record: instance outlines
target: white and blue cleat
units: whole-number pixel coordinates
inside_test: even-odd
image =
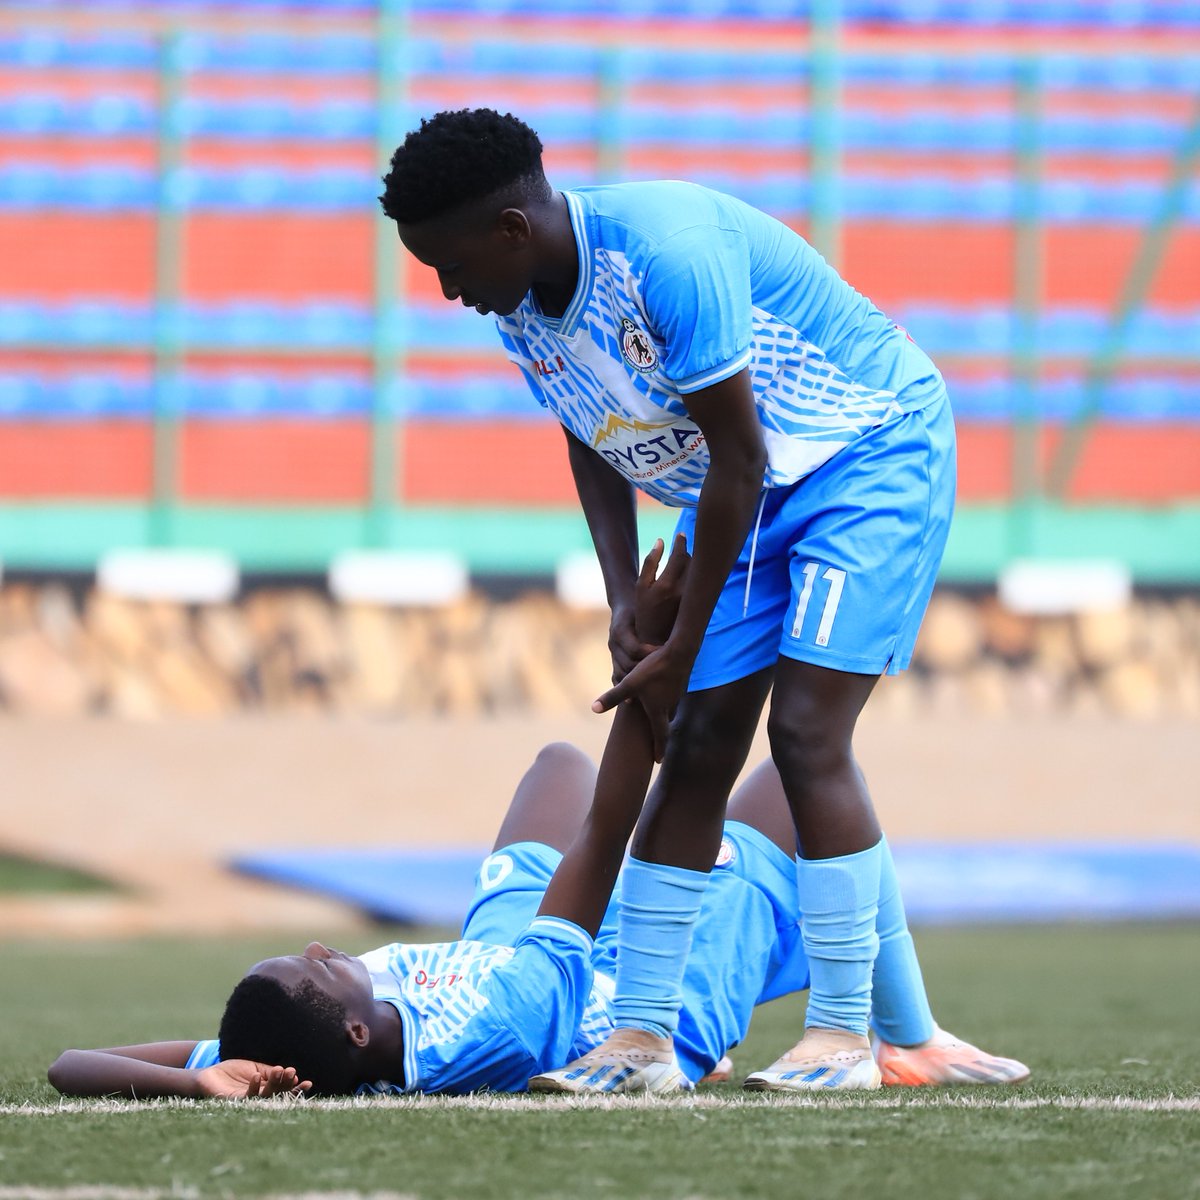
[[[640,1030],[618,1029],[599,1047],[564,1067],[535,1076],[528,1083],[532,1092],[586,1095],[647,1094],[664,1095],[692,1092],[694,1086],[679,1066],[671,1041]]]
[[[881,1074],[866,1037],[843,1031],[814,1028],[806,1031],[805,1038],[769,1067],[749,1075],[742,1085],[747,1090],[778,1091],[874,1090],[881,1087]]]

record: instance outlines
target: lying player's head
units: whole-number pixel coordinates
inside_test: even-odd
[[[374,999],[369,977],[362,961],[312,942],[302,955],[269,959],[255,965],[237,985],[226,1004],[219,1031],[221,1059],[248,1059],[273,1065],[294,1067],[300,1079],[312,1081],[314,1094],[350,1094],[362,1080],[356,1064],[369,1036],[368,1024]]]
[[[542,145],[536,133],[515,116],[484,108],[442,112],[423,122],[394,153],[380,200],[384,213],[396,221],[403,244],[420,261],[436,269],[445,296],[482,312],[512,313],[533,285],[530,211],[554,196],[542,167]]]

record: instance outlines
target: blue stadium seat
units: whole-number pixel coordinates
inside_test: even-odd
[[[184,69],[193,72],[211,71],[252,72],[278,71],[325,74],[365,72],[375,70],[377,55],[372,39],[358,35],[327,32],[318,37],[289,37],[275,34],[235,37],[198,33],[185,35],[179,48]]]
[[[89,298],[72,301],[56,309],[48,309],[45,314],[48,335],[55,340],[70,344],[112,343],[123,344],[149,343],[153,335],[153,312],[148,304],[131,302],[118,298]]]
[[[281,305],[269,302],[248,300],[217,304],[194,304],[186,306],[178,315],[181,337],[203,345],[238,346],[270,345],[281,343],[325,348],[338,347],[359,351],[369,349],[373,325],[370,311],[364,306],[319,302],[297,305]]]
[[[983,27],[1007,23],[1070,27],[1097,26],[1118,29],[1149,25],[1186,28],[1200,22],[1200,9],[1194,0],[844,0],[844,19],[892,24],[926,24],[931,22]],[[810,6],[785,0],[616,0],[604,10],[609,16],[680,17],[698,21],[730,17],[751,21],[793,20],[807,16]],[[423,0],[422,11],[460,16],[510,14],[555,16],[595,14],[594,0]],[[375,0],[240,0],[238,7],[246,11],[350,13],[368,15],[377,10]],[[230,6],[217,0],[176,0],[175,7],[183,11],[222,13]],[[92,7],[124,8],[124,0],[91,0]],[[67,0],[41,0],[42,8],[71,7]]]
[[[185,375],[183,381],[183,409],[187,415],[209,418],[246,418],[277,417],[313,419],[363,415],[370,409],[370,385],[361,376],[347,372],[318,371],[304,376],[277,375],[262,371],[218,372],[193,371]]]
[[[38,415],[43,406],[43,399],[47,391],[41,378],[35,374],[27,372],[3,371],[0,375],[0,419],[22,419]],[[3,344],[3,329],[0,325],[0,344]],[[5,318],[0,309],[0,323]]]
[[[148,378],[127,372],[108,372],[90,371],[67,376],[47,376],[34,373],[0,373],[0,419],[32,419],[39,420],[101,418],[106,417],[145,418],[152,412],[152,388]]]
[[[617,115],[613,125],[614,132],[621,141],[633,147],[646,144],[694,145],[728,145],[769,149],[797,147],[806,144],[808,137],[808,118],[802,109],[773,111],[751,117],[718,104],[707,106],[694,105],[684,110],[674,106],[649,105],[623,108]],[[539,127],[539,132],[545,137],[545,130]]]
[[[395,379],[388,385],[387,402],[389,410],[398,416],[451,419],[510,418],[540,418],[544,412],[533,398],[523,381],[509,368],[500,373],[484,373],[462,377],[449,382],[441,378],[415,375]]]
[[[795,52],[758,52],[749,57],[738,57],[711,50],[664,49],[653,46],[634,45],[621,48],[616,54],[616,65],[622,79],[629,83],[689,82],[694,83],[801,83],[809,76],[808,62]]]
[[[104,417],[145,418],[153,411],[153,385],[148,377],[131,377],[129,373],[103,372],[88,372],[71,376],[61,381],[56,399],[59,411],[55,414],[67,417]]]
[[[0,34],[0,64],[30,68],[79,67],[128,70],[153,68],[159,59],[159,49],[153,37],[136,34],[86,35],[46,29],[35,29]]]
[[[289,319],[289,335],[310,346],[319,347],[346,346],[369,347],[374,331],[373,314],[364,306],[346,302],[314,301],[299,307]]]
[[[152,133],[157,130],[159,120],[157,108],[141,96],[106,93],[72,107],[69,113],[71,131],[99,136],[134,135]]]
[[[273,165],[247,168],[188,168],[160,181],[151,171],[103,166],[61,167],[33,161],[0,165],[0,209],[60,208],[105,211],[154,208],[160,186],[168,203],[194,209],[353,211],[371,207],[380,187],[375,172],[344,168],[292,169]],[[899,177],[856,172],[840,181],[846,217],[928,222],[937,220],[1004,221],[1013,217],[1015,189],[1011,177],[998,175],[963,180],[932,173]],[[1110,183],[1081,178],[1045,180],[1040,190],[1046,219],[1058,223],[1096,222],[1113,223],[1146,222],[1161,208],[1163,197],[1161,184],[1138,180]],[[688,173],[697,180],[787,216],[807,210],[809,192],[805,180],[792,174],[744,175],[726,171],[697,169]],[[1187,191],[1182,216],[1185,225],[1200,223],[1200,184]],[[591,181],[582,170],[559,171],[557,180],[566,187]],[[713,121],[706,136],[723,135],[733,141],[733,123]],[[772,134],[778,146],[790,145],[791,131],[780,125]],[[654,144],[648,131],[643,131],[647,144]]]
[[[275,378],[248,372],[229,372],[225,373],[190,373],[181,378],[180,409],[189,416],[217,417],[251,417],[260,415],[274,407],[279,389]]]
[[[182,132],[191,136],[225,136],[268,137],[289,136],[294,130],[294,107],[287,100],[264,96],[248,100],[231,100],[201,96],[184,98],[180,105],[179,118]]]
[[[369,380],[356,375],[324,373],[309,377],[287,391],[292,403],[301,406],[303,413],[316,417],[326,417],[368,414],[371,410],[373,387]]]
[[[1200,380],[1171,377],[1145,377],[1140,375],[1113,381],[1106,390],[1105,414],[1115,418],[1146,423],[1172,421],[1200,421]]]
[[[54,165],[31,161],[27,162],[11,162],[0,165],[0,209],[22,209],[43,207],[52,204],[64,190],[60,185],[61,171]]]
[[[25,136],[41,135],[59,132],[67,126],[67,108],[61,96],[51,93],[25,92],[6,98],[4,103],[0,105],[0,132]]]
[[[411,343],[438,350],[466,349],[495,349],[496,335],[492,321],[479,318],[477,314],[447,305],[435,309],[422,306],[409,308],[406,313],[406,332]]]
[[[72,190],[72,194],[60,193],[59,202],[68,205],[104,211],[127,209],[140,209],[152,206],[156,200],[158,185],[157,177],[150,171],[140,171],[123,167],[90,166],[75,172],[65,171],[60,173],[61,182]]]
[[[1004,421],[1010,419],[1013,409],[1012,380],[1005,376],[998,375],[981,378],[957,378],[952,372],[946,371],[947,387],[956,419],[970,421]]]

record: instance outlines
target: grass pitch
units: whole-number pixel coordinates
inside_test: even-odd
[[[937,929],[917,933],[936,1015],[952,1031],[1031,1063],[1034,1081],[1022,1088],[888,1090],[858,1097],[777,1098],[745,1095],[735,1087],[705,1088],[695,1100],[669,1102],[515,1097],[344,1102],[180,1103],[66,1102],[44,1082],[45,1067],[63,1047],[212,1035],[225,993],[248,963],[293,948],[284,940],[0,943],[0,1200],[155,1200],[159,1197],[350,1195],[453,1197],[777,1197],[1064,1198],[1141,1196],[1151,1200],[1200,1197],[1200,1042],[1194,1033],[1200,985],[1200,928],[1190,925]],[[749,1041],[733,1055],[738,1072],[764,1065],[799,1034],[803,1004],[786,999],[760,1011]],[[381,931],[371,945],[394,939],[395,931]]]
[[[0,852],[0,894],[13,893],[111,892],[117,890],[106,881],[70,866],[43,862],[17,855]]]

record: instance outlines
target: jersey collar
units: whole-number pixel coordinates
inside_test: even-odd
[[[530,293],[530,299],[543,323],[563,337],[573,337],[577,332],[590,299],[594,280],[594,256],[588,212],[581,197],[570,191],[564,192],[578,255],[578,282],[574,293],[561,318],[549,318],[542,313],[534,294]]]
[[[400,998],[388,995],[376,997],[394,1006],[399,1014],[402,1026],[403,1046],[403,1069],[404,1077],[402,1091],[407,1093],[416,1089],[419,1076],[419,1066],[417,1055],[419,1029],[417,1016]]]

